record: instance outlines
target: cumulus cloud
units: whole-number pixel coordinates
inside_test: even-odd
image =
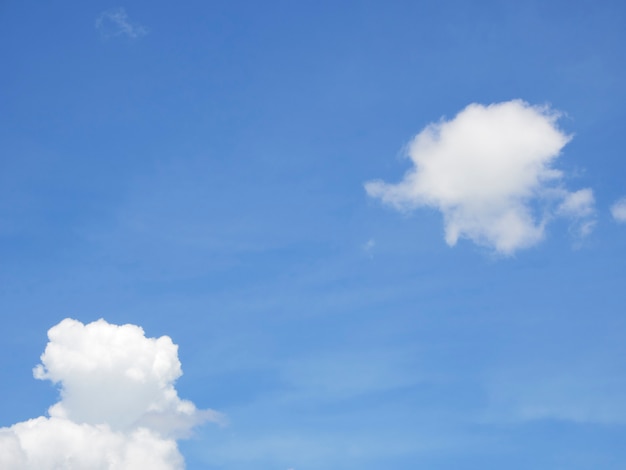
[[[134,39],[144,36],[148,33],[148,29],[139,24],[131,22],[126,12],[123,8],[118,8],[106,11],[105,11],[100,14],[96,20],[95,26],[103,38],[107,38],[123,36]]]
[[[35,378],[50,381],[60,386],[60,401],[48,409],[48,417],[40,417],[0,429],[0,467],[18,470],[43,469],[128,469],[145,468],[169,470],[184,468],[184,462],[177,448],[176,439],[187,435],[194,426],[206,421],[221,421],[220,413],[210,410],[198,410],[192,402],[179,398],[173,382],[182,375],[177,347],[169,337],[146,338],[143,329],[134,325],[113,325],[101,320],[85,325],[73,319],[66,319],[48,331],[49,341],[41,358],[41,363],[33,370]]]
[[[413,165],[398,184],[390,184],[379,180],[367,182],[365,187],[368,194],[401,211],[410,211],[420,207],[431,207],[440,211],[444,219],[445,241],[452,246],[461,238],[466,238],[506,255],[535,244],[543,239],[547,222],[556,215],[574,219],[580,226],[580,235],[586,235],[594,224],[593,192],[589,188],[572,193],[563,187],[563,173],[552,166],[571,137],[557,127],[559,113],[545,106],[532,106],[520,99],[486,106],[472,103],[450,120],[430,124],[411,141],[407,149]]]
[[[614,203],[611,207],[611,213],[615,221],[622,223],[626,223],[626,197],[622,197]]]

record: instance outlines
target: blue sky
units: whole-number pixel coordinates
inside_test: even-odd
[[[35,380],[32,371],[46,347],[46,331],[68,316],[86,324],[103,317],[108,323],[141,325],[147,338],[168,335],[177,346],[183,374],[176,383],[177,394],[200,409],[218,410],[229,423],[207,422],[177,444],[189,469],[534,469],[623,469],[626,429],[626,226],[610,210],[625,195],[626,7],[618,1],[438,2],[380,1],[226,2],[66,2],[62,5],[7,1],[0,4],[0,261],[0,426],[8,427],[42,415],[59,399],[58,386]],[[503,252],[481,227],[460,237],[454,247],[443,238],[449,202],[430,192],[404,196],[410,207],[398,207],[366,188],[369,181],[395,185],[422,160],[407,148],[427,126],[454,123],[468,105],[513,102],[570,139],[547,157],[546,167],[562,172],[552,185],[532,187],[535,200],[496,195],[531,211],[543,234]],[[566,198],[585,188],[593,192],[585,216],[592,230],[581,233],[582,208],[572,217],[561,217]],[[476,204],[454,203],[474,222]]]

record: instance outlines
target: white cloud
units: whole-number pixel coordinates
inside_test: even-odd
[[[365,187],[368,194],[401,211],[408,211],[421,207],[437,208],[444,216],[445,241],[452,246],[461,238],[466,238],[504,254],[513,254],[516,250],[534,245],[544,238],[545,225],[553,216],[560,215],[574,218],[589,231],[593,214],[593,193],[590,188],[571,193],[562,187],[562,173],[552,167],[563,147],[572,139],[556,126],[560,114],[547,107],[532,106],[520,99],[486,106],[472,103],[450,120],[430,124],[416,136],[408,146],[408,154],[414,165],[398,184],[389,184],[379,180],[367,182]]]
[[[131,22],[126,12],[123,8],[115,8],[101,13],[96,20],[95,26],[102,36],[106,38],[121,36],[126,36],[133,39],[145,36],[148,32],[147,28],[139,24]]]
[[[184,467],[183,459],[178,451],[175,439],[186,435],[192,427],[208,420],[219,421],[221,415],[211,410],[198,410],[193,403],[179,398],[173,383],[182,373],[176,346],[169,337],[146,338],[142,329],[134,325],[113,325],[101,320],[85,325],[75,320],[66,319],[48,331],[49,341],[38,365],[33,371],[36,378],[49,380],[60,385],[62,399],[48,410],[49,417],[40,417],[0,429],[0,467],[18,470],[67,468],[118,469],[150,468],[155,469],[178,469]]]
[[[626,197],[622,197],[614,203],[611,207],[611,213],[614,219],[618,222],[622,223],[626,222]]]
[[[66,419],[40,417],[0,430],[0,467],[13,470],[32,469],[42,470],[65,469],[129,469],[146,468],[164,470],[184,468],[184,463],[174,440],[164,438],[146,428],[139,428],[131,432],[116,432],[106,425],[79,424]]]

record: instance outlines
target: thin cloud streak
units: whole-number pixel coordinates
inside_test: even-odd
[[[128,16],[124,8],[118,8],[106,11],[100,14],[96,20],[95,26],[103,38],[108,38],[124,36],[133,39],[139,38],[148,34],[148,29],[142,25],[131,21]]]
[[[621,223],[626,223],[626,197],[622,197],[613,204],[610,209],[613,218],[616,222]]]

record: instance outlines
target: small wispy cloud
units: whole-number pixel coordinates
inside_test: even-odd
[[[579,235],[586,236],[592,229],[595,221],[593,192],[589,187],[572,193],[563,186],[563,172],[553,168],[553,164],[571,138],[556,126],[560,113],[545,106],[532,106],[520,99],[488,105],[471,104],[451,119],[430,124],[415,137],[408,147],[408,154],[413,164],[399,183],[391,184],[378,180],[367,182],[365,188],[368,194],[401,211],[409,211],[421,207],[430,207],[440,210],[444,219],[445,241],[452,246],[461,238],[467,238],[478,244],[490,247],[500,254],[509,255],[520,249],[535,245],[544,238],[546,223],[556,215],[574,220]]]
[[[142,25],[131,21],[128,16],[124,8],[120,7],[102,12],[96,20],[95,27],[103,38],[108,38],[124,36],[134,39],[144,36],[148,33],[148,29]]]
[[[374,239],[370,239],[362,245],[362,248],[364,252],[370,256],[371,256],[376,244]]]
[[[565,190],[562,194],[563,201],[559,206],[557,210],[557,215],[566,217],[573,221],[572,227],[577,234],[583,238],[590,234],[595,226],[596,222],[595,213],[595,198],[593,192],[589,187],[584,189],[569,193]]]
[[[614,203],[611,207],[611,213],[615,221],[622,223],[626,223],[626,197],[622,197]]]

